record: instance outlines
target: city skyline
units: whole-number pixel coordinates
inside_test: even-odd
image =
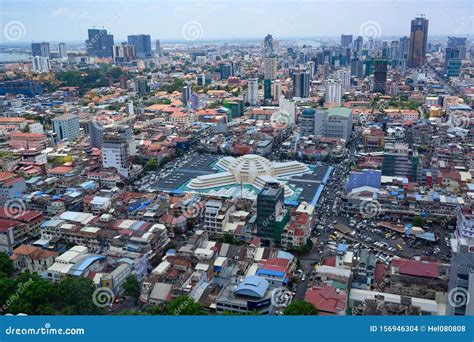
[[[3,25],[2,43],[23,43],[46,40],[51,41],[83,42],[87,37],[87,29],[94,27],[107,29],[113,35],[116,43],[126,40],[127,35],[140,34],[148,34],[163,41],[185,41],[202,42],[207,40],[232,39],[252,39],[270,33],[275,37],[336,37],[340,34],[364,35],[369,34],[376,38],[410,36],[410,20],[423,13],[430,21],[430,37],[451,35],[468,36],[473,33],[471,16],[466,15],[473,4],[463,0],[456,1],[457,6],[448,6],[444,3],[436,0],[419,2],[382,0],[377,2],[359,1],[337,1],[333,3],[326,1],[306,1],[296,6],[294,1],[266,1],[256,4],[243,0],[239,1],[239,6],[234,8],[228,1],[217,2],[212,0],[197,2],[193,0],[175,1],[143,1],[128,3],[123,1],[92,3],[88,1],[81,2],[49,1],[34,2],[28,1],[5,1],[1,14]],[[21,35],[12,41],[6,34],[10,23],[19,23]],[[237,20],[235,24],[229,24],[229,19]]]

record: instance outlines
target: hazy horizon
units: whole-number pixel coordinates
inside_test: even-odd
[[[189,41],[197,42],[223,40],[247,40],[256,39],[270,32],[275,38],[308,37],[337,37],[341,34],[365,35],[366,32],[376,33],[377,38],[408,36],[410,29],[410,20],[422,13],[429,21],[429,36],[445,36],[449,35],[468,36],[474,32],[473,27],[474,2],[466,0],[447,1],[433,0],[420,1],[398,0],[359,0],[349,1],[337,0],[333,1],[321,0],[262,0],[254,2],[247,0],[206,0],[202,1],[192,0],[161,1],[141,0],[132,2],[123,0],[107,1],[97,1],[85,0],[81,1],[3,0],[1,4],[2,43],[28,43],[32,41],[70,42],[79,43],[87,39],[87,29],[93,27],[106,29],[114,35],[115,43],[119,43],[132,34],[150,34],[152,38],[170,42]],[[13,39],[6,32],[14,25],[19,28],[20,34]]]

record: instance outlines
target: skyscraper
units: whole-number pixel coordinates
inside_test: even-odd
[[[74,139],[80,135],[80,129],[79,116],[71,114],[63,114],[63,115],[56,117],[52,119],[53,130],[56,135],[56,141],[70,140]]]
[[[352,43],[353,37],[352,35],[348,35],[342,34],[341,37],[341,47],[344,48],[350,48],[352,47]]]
[[[263,47],[264,49],[264,53],[265,55],[272,54],[274,50],[273,42],[273,38],[271,34],[267,34],[267,35],[264,39]]]
[[[160,57],[162,56],[162,52],[160,42],[159,38],[158,40],[157,38],[155,44],[156,54],[159,58]]]
[[[409,45],[408,56],[408,66],[413,68],[421,66],[425,63],[427,46],[428,26],[428,20],[422,15],[416,18],[411,21],[411,29]]]
[[[112,48],[114,44],[114,38],[112,34],[108,34],[106,29],[88,29],[88,38],[86,41],[86,45],[87,53],[90,55],[103,58],[106,57],[112,57]]]
[[[331,106],[340,106],[342,102],[342,82],[339,80],[329,79],[325,81],[325,103]]]
[[[258,79],[256,78],[252,78],[248,80],[247,99],[249,103],[249,104],[253,106],[257,104],[258,96]]]
[[[467,38],[465,37],[448,37],[447,47],[450,48],[459,48],[460,50],[460,59],[465,59],[466,57],[466,50]]]
[[[130,127],[126,126],[117,126],[104,131],[102,141],[102,164],[103,168],[114,168],[121,175],[125,177],[129,177],[130,167],[130,143],[132,139],[132,132]]]
[[[135,46],[136,51],[136,55],[141,58],[148,58],[152,57],[151,40],[151,39],[150,35],[140,34],[138,35],[129,35],[127,38],[128,44],[131,45]]]
[[[351,70],[349,69],[343,68],[345,69],[340,69],[336,71],[336,77],[342,82],[343,90],[345,91],[349,91],[351,87]]]
[[[264,58],[264,79],[269,80],[275,80],[276,78],[277,64],[276,57],[274,56],[269,56]]]
[[[115,63],[128,63],[136,59],[136,53],[135,46],[131,45],[124,44],[120,45],[114,45],[113,48],[113,58]]]
[[[457,225],[455,237],[451,242],[452,252],[449,282],[449,298],[454,298],[458,295],[466,299],[458,303],[450,299],[446,314],[451,315],[474,315],[474,260],[474,217],[469,213],[465,213],[459,210],[457,217]]]
[[[47,57],[34,56],[32,62],[32,70],[35,72],[44,73],[42,72],[47,72],[49,71],[51,67],[49,58]]]
[[[304,98],[308,98],[310,95],[310,82],[311,78],[310,71],[306,69],[293,69],[292,73],[293,89],[293,97]]]
[[[354,44],[354,50],[358,53],[362,51],[363,45],[363,37],[361,36],[359,36],[355,39]]]
[[[191,82],[187,81],[186,80],[184,87],[183,85],[182,94],[182,101],[185,106],[187,106],[189,101],[190,101],[192,94],[192,86]]]
[[[386,91],[387,69],[388,63],[389,62],[385,59],[375,59],[374,66],[374,79],[373,92],[380,93],[384,94]]]
[[[257,196],[257,235],[262,238],[278,242],[280,241],[282,232],[284,227],[289,220],[289,211],[284,206],[284,188],[278,183],[267,183]]]
[[[144,95],[148,93],[149,92],[149,88],[147,78],[143,76],[142,76],[135,78],[135,92],[139,95]]]
[[[230,77],[233,76],[232,67],[232,65],[228,63],[224,63],[220,64],[220,79],[222,80],[226,80]]]
[[[407,36],[400,38],[399,41],[398,60],[406,60],[408,57],[409,39]]]
[[[351,75],[357,78],[362,78],[363,67],[363,63],[362,62],[359,58],[355,57],[357,58],[353,58],[351,62]]]
[[[451,77],[459,77],[461,70],[461,48],[459,47],[447,47],[445,50],[445,73],[448,78]]]
[[[59,51],[59,58],[63,59],[67,59],[67,51],[66,44],[64,43],[59,43],[59,47],[58,45]]]
[[[32,56],[35,57],[35,56],[51,58],[50,51],[50,46],[48,42],[41,42],[39,43],[33,43],[31,44],[32,52]]]
[[[312,135],[314,135],[315,129],[315,115],[316,111],[312,108],[307,108],[302,111],[302,112],[300,116],[300,134],[302,137],[306,137]]]

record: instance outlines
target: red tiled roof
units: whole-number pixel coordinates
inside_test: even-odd
[[[409,259],[392,259],[392,265],[399,268],[399,273],[408,275],[424,277],[435,278],[439,277],[439,268],[437,262],[421,261]]]
[[[337,289],[330,285],[326,285],[322,287],[316,287],[308,289],[305,296],[305,301],[306,301],[312,304],[320,311],[327,313],[337,314],[345,311],[347,301],[346,296],[346,292],[341,290],[338,294]]]

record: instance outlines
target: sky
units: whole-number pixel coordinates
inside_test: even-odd
[[[262,37],[270,32],[276,39],[287,37],[336,37],[343,33],[356,35],[374,34],[378,37],[387,38],[409,35],[410,20],[419,14],[425,14],[429,21],[429,35],[452,35],[465,36],[474,33],[474,1],[469,0],[308,0],[108,0],[0,0],[1,42],[62,41],[84,41],[87,37],[87,29],[93,27],[104,28],[114,35],[116,44],[124,41],[129,34],[150,34],[152,39],[171,40],[205,40]]]

